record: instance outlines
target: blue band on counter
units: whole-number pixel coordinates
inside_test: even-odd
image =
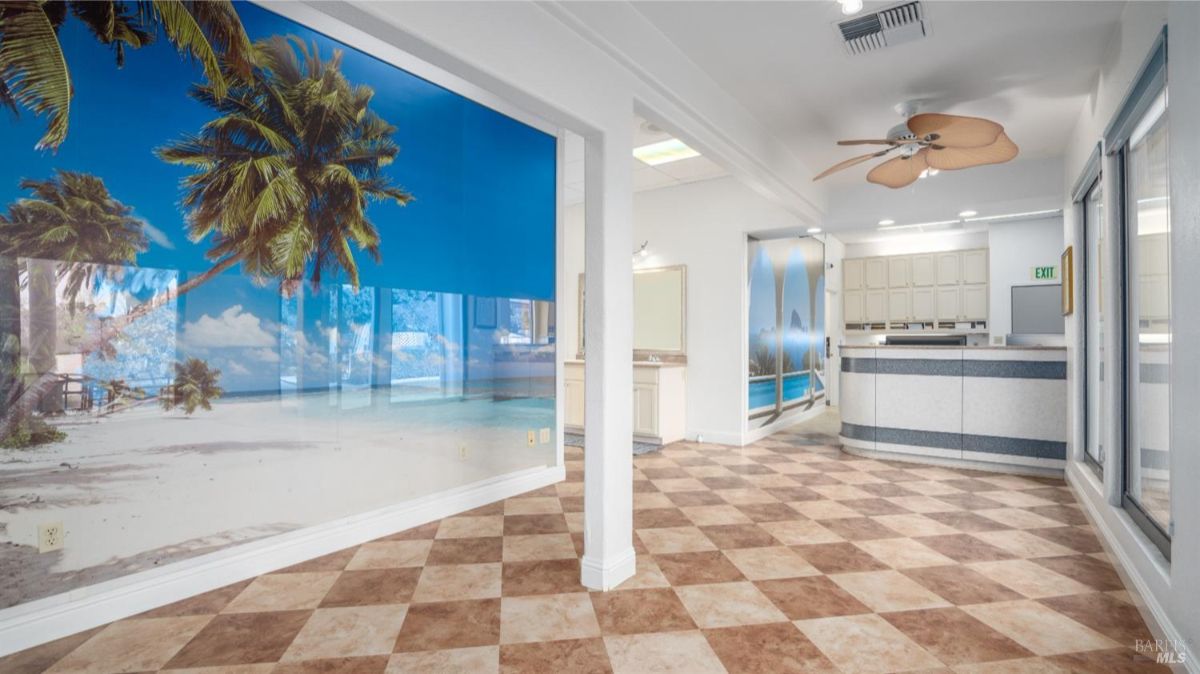
[[[1002,378],[1066,380],[1066,363],[1062,361],[921,359],[861,358],[841,358],[842,372],[870,374],[889,374],[935,376],[960,376]]]
[[[993,436],[880,427],[843,423],[841,433],[842,437],[872,442],[1016,456],[1065,460],[1066,450],[1065,442]]]

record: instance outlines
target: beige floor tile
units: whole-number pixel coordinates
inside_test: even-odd
[[[501,564],[497,563],[437,566],[428,566],[423,569],[413,596],[413,602],[456,601],[460,600],[493,598],[501,596]]]
[[[706,526],[736,524],[750,524],[752,520],[735,507],[731,505],[713,505],[709,506],[696,506],[679,508],[696,526]]]
[[[1019,529],[1047,528],[1059,526],[1063,524],[1057,521],[1020,508],[1002,508],[996,509],[975,510],[976,514],[984,516],[1001,523]]]
[[[872,498],[872,494],[849,484],[833,484],[829,485],[814,485],[809,488],[828,499],[839,501]]]
[[[584,529],[584,512],[569,512],[564,514],[564,517],[567,523],[568,532],[573,533],[581,533]]]
[[[963,491],[954,487],[935,481],[918,481],[914,482],[905,482],[902,486],[906,489],[922,495],[931,496],[965,493]],[[920,471],[909,471],[917,473]],[[956,478],[961,476],[954,475]]]
[[[1017,659],[995,662],[958,665],[954,669],[955,674],[1074,674],[1069,670],[1043,658],[1021,658]]]
[[[339,572],[313,572],[307,573],[273,574],[258,577],[223,609],[222,613],[278,611],[316,608],[339,576]]]
[[[488,516],[475,516],[453,517],[443,519],[436,534],[436,538],[492,537],[503,535],[503,515],[490,515]]]
[[[1091,592],[1092,588],[1028,560],[1019,559],[1000,561],[975,563],[968,566],[987,577],[1020,593],[1028,598],[1039,598]]]
[[[773,465],[772,468],[777,472],[786,475],[811,474],[819,472],[815,469],[802,463],[782,463]]]
[[[211,616],[187,616],[181,617],[129,620],[111,624],[56,663],[48,671],[54,674],[107,674],[113,672],[132,672],[160,669],[211,620]]]
[[[846,484],[852,485],[859,484],[877,484],[886,482],[886,480],[877,476],[867,472],[851,471],[831,472],[832,477]]]
[[[505,515],[538,514],[562,513],[561,503],[557,497],[530,497],[528,498],[512,498],[505,501]]]
[[[1040,656],[1117,647],[1117,643],[1097,632],[1037,602],[1023,600],[960,607],[976,618]]]
[[[503,537],[503,562],[560,559],[572,559],[577,556],[573,542],[569,533],[561,534],[512,535]]]
[[[623,582],[617,589],[642,589],[667,587],[671,585],[651,555],[647,554],[637,554],[636,559],[636,571],[633,577]]]
[[[614,674],[724,674],[726,670],[703,635],[697,631],[659,633],[604,637],[605,644]]]
[[[940,661],[878,615],[866,614],[860,615],[797,621],[796,625],[818,648],[846,674],[871,674],[936,668],[943,665]]]
[[[309,619],[282,657],[280,662],[292,662],[302,660],[356,656],[391,654],[407,611],[407,604],[317,609]]]
[[[788,505],[810,519],[817,520],[862,517],[862,513],[834,500],[821,500],[817,501],[806,501],[790,502]],[[820,486],[811,488],[817,490]]]
[[[706,465],[685,468],[685,472],[696,478],[729,477],[733,477],[737,475],[724,466],[716,465]]]
[[[666,479],[651,480],[656,488],[665,493],[685,491],[700,491],[706,489],[705,485],[694,478],[672,478]]]
[[[745,488],[743,489],[732,489],[714,490],[714,492],[720,496],[728,503],[735,505],[744,505],[760,503],[772,503],[780,501],[762,489],[752,488]]]
[[[858,541],[854,544],[895,569],[950,565],[955,564],[954,560],[918,542],[908,538],[885,539]]]
[[[361,545],[347,566],[348,570],[395,568],[424,566],[432,545],[432,540],[408,540],[406,541],[384,541],[368,543]],[[477,519],[475,518],[458,518],[462,519]]]
[[[391,656],[385,674],[429,674],[437,672],[469,672],[473,674],[495,674],[499,672],[499,646],[482,646],[478,647],[445,650],[403,653],[398,653]]]
[[[951,606],[946,600],[897,571],[884,571],[862,572],[836,574],[828,577],[856,598],[876,612],[900,611]]]
[[[759,523],[759,526],[767,531],[783,545],[805,545],[842,542],[842,537],[823,527],[816,522],[805,520],[788,520],[790,521],[768,522]],[[793,508],[799,504],[791,504]]]
[[[501,644],[598,637],[601,633],[591,601],[587,593],[580,592],[567,594],[508,597],[503,598],[501,606]]]
[[[786,621],[787,617],[759,590],[751,582],[733,582],[677,587],[674,590],[700,628],[712,628]]]
[[[919,464],[914,464],[906,469],[908,472],[923,478],[928,481],[936,481],[962,478],[959,474],[947,469],[934,466],[928,467],[919,467]]]
[[[775,547],[735,549],[722,551],[724,555],[750,580],[764,580],[814,575],[821,573],[791,548],[780,546]]]
[[[946,512],[959,509],[957,507],[929,496],[918,495],[910,496],[886,497],[887,500],[899,506],[907,509],[915,513]]]
[[[1054,505],[1053,501],[1045,499],[1020,491],[1000,491],[996,492],[989,492],[986,497],[1011,508],[1027,508],[1050,505]]]
[[[991,545],[995,546],[1021,558],[1030,558],[1071,555],[1075,552],[1068,548],[1022,530],[998,530],[996,531],[977,532],[972,535]]]
[[[697,527],[674,527],[672,528],[646,529],[635,532],[647,549],[653,554],[665,554],[714,550],[716,546]]]
[[[957,529],[919,514],[901,514],[897,515],[884,515],[873,517],[876,521],[906,536],[913,537],[918,537],[940,535],[952,535],[960,533]]]
[[[659,492],[635,492],[633,495],[633,508],[636,510],[662,508],[672,508],[676,505],[668,498],[666,494]]]

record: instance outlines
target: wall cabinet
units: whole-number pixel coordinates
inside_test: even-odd
[[[926,329],[954,329],[958,323],[971,323],[972,329],[985,329],[988,316],[988,252],[985,248],[960,251],[848,259],[843,262],[846,290],[843,294],[843,315],[847,330],[909,329],[910,324],[919,323]]]
[[[633,375],[632,412],[633,435],[635,439],[660,444],[667,444],[684,439],[686,424],[686,367],[680,364],[635,362]],[[568,361],[564,366],[564,427],[569,432],[585,432],[584,361]]]

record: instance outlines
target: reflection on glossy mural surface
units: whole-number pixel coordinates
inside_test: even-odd
[[[749,240],[749,352],[748,375],[749,416],[751,427],[760,427],[775,420],[786,411],[811,407],[824,394],[824,248],[822,243],[809,237],[771,240]]]
[[[34,18],[58,28],[38,50],[59,55],[69,68],[69,86],[36,69],[0,72],[18,114],[0,127],[0,377],[0,609],[240,543],[330,521],[555,461],[553,443],[527,443],[527,431],[554,427],[555,138],[255,6],[238,3],[185,3],[187,17],[120,2],[63,7],[31,4],[28,17],[0,23],[0,45],[25,43]],[[66,532],[63,550],[38,552],[38,526],[61,522]],[[180,32],[183,19],[200,25],[202,34]],[[96,7],[113,8],[101,22]]]

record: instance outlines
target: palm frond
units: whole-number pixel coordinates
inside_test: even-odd
[[[226,81],[222,73],[219,59],[202,26],[189,10],[187,5],[180,0],[153,0],[152,7],[157,18],[171,42],[182,52],[188,53],[200,63],[207,79],[217,97],[223,97],[227,89]]]
[[[50,17],[43,10],[43,4],[34,0],[23,0],[18,2],[5,2],[3,17],[3,38],[0,42],[0,78],[5,82],[9,98],[41,115],[48,116],[47,131],[37,143],[37,149],[56,148],[66,139],[73,90],[67,64]]]

